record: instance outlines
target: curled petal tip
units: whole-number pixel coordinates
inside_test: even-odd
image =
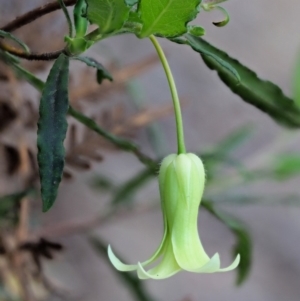
[[[133,271],[137,269],[137,265],[128,265],[121,262],[116,256],[113,252],[110,245],[108,247],[108,256],[113,266],[118,270],[124,272]]]
[[[232,264],[230,265],[226,268],[220,269],[219,272],[225,272],[233,270],[239,265],[240,261],[240,254],[238,254]]]
[[[138,262],[137,267],[137,272],[138,278],[144,280],[144,279],[148,279],[150,278],[148,274],[143,267],[140,262]]]

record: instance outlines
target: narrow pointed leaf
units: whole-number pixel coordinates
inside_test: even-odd
[[[78,60],[85,63],[87,66],[92,67],[97,69],[97,80],[100,85],[104,79],[106,79],[110,81],[113,81],[113,77],[112,76],[106,68],[100,63],[94,59],[89,57],[84,57],[78,56],[80,57],[75,57],[72,59]]]
[[[141,17],[143,23],[143,27],[140,36],[145,37],[149,36],[152,34],[167,37],[174,37],[179,36],[187,32],[187,24],[195,18],[199,12],[198,7],[201,1],[199,0],[191,0],[187,1],[177,0],[140,0],[138,8],[138,11]]]
[[[217,71],[220,78],[234,93],[238,95],[246,102],[256,107],[270,116],[275,121],[284,126],[292,128],[296,128],[300,127],[300,110],[293,101],[293,100],[284,95],[281,89],[271,82],[260,79],[255,73],[222,51],[200,38],[192,37],[190,35],[189,40],[194,50],[201,49],[217,56],[236,70],[240,78],[240,82],[236,82],[236,76],[233,76],[232,72],[228,72],[228,68],[213,58],[199,51],[206,65],[211,69]]]
[[[49,210],[54,203],[57,195],[58,188],[62,178],[64,163],[65,150],[63,144],[66,135],[67,127],[67,123],[66,116],[69,108],[68,89],[69,58],[62,54],[55,62],[51,70],[43,91],[39,109],[40,115],[38,126],[38,160],[41,184],[41,192],[43,204],[43,211]]]
[[[238,72],[231,63],[223,59],[221,56],[207,48],[208,47],[203,47],[203,44],[199,43],[199,38],[189,34],[186,35],[188,43],[196,52],[197,52],[201,54],[202,58],[204,58],[212,60],[226,72],[233,76],[235,79],[234,85],[238,85],[241,79],[239,74]]]
[[[26,53],[29,53],[30,51],[27,45],[15,36],[12,34],[8,32],[6,32],[2,30],[0,30],[0,37],[2,37],[7,38],[12,40],[18,44],[24,49]]]

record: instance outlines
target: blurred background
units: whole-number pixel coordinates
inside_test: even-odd
[[[109,243],[126,262],[135,263],[149,257],[159,244],[162,236],[162,218],[160,210],[157,180],[150,176],[134,155],[120,150],[87,130],[70,118],[68,136],[66,140],[67,157],[64,177],[55,206],[50,212],[42,214],[40,198],[35,192],[24,193],[37,183],[36,146],[36,129],[39,95],[29,84],[19,80],[7,66],[0,64],[0,218],[1,225],[0,236],[0,300],[85,300],[114,301],[118,300],[195,301],[239,300],[248,301],[298,301],[300,294],[300,233],[300,193],[299,182],[300,166],[299,145],[300,131],[283,129],[266,115],[234,95],[219,79],[216,73],[207,68],[199,55],[189,48],[163,40],[162,44],[171,65],[181,98],[187,146],[188,150],[202,155],[209,175],[205,198],[221,210],[241,220],[251,240],[246,247],[253,247],[252,260],[247,261],[250,271],[242,285],[236,286],[236,273],[204,274],[180,273],[166,280],[138,282],[133,278],[118,273],[112,268],[103,249]],[[88,54],[106,66],[114,78],[114,82],[97,85],[94,71],[77,62],[72,62],[70,77],[70,100],[73,106],[94,119],[108,131],[137,143],[145,154],[157,159],[176,151],[176,134],[169,90],[165,76],[150,41],[125,35],[106,40],[92,47]],[[260,0],[230,0],[223,5],[231,15],[231,22],[224,28],[213,27],[212,22],[223,18],[218,11],[200,13],[194,23],[205,27],[207,40],[256,72],[261,78],[269,80],[280,86],[287,95],[291,95],[293,68],[299,53],[300,1]],[[14,33],[37,52],[48,52],[61,48],[67,29],[62,11],[57,11],[41,18]],[[224,267],[232,261],[232,249],[236,242],[236,233],[202,208],[200,212],[199,225],[202,243],[210,256],[219,251]],[[47,2],[34,0],[0,0],[0,27],[20,15]],[[51,67],[50,63],[24,61],[24,66],[44,80]],[[24,253],[12,255],[8,251],[21,241]],[[90,235],[99,239],[98,249],[92,246],[89,239]]]

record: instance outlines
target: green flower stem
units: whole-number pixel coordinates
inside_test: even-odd
[[[150,39],[154,46],[157,52],[162,64],[166,74],[169,84],[171,92],[174,107],[176,123],[177,131],[177,136],[178,154],[182,154],[186,153],[186,150],[184,140],[184,134],[182,118],[180,103],[176,86],[171,70],[166,57],[161,47],[156,38],[152,35],[151,34]]]

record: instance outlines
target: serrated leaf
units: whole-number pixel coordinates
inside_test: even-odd
[[[296,128],[300,127],[300,110],[291,99],[284,95],[281,89],[271,82],[260,79],[255,73],[243,65],[237,60],[232,58],[222,51],[200,38],[193,37],[188,39],[193,41],[195,51],[196,49],[195,45],[208,52],[217,56],[236,70],[240,77],[240,81],[237,85],[236,78],[227,68],[212,57],[201,53],[202,58],[208,67],[213,70],[217,71],[220,78],[231,90],[233,92],[241,97],[246,102],[256,107],[270,116],[275,121],[284,126],[292,128]]]
[[[100,63],[94,59],[89,57],[73,57],[73,59],[81,61],[85,63],[86,65],[97,69],[97,80],[100,85],[104,79],[108,79],[109,81],[113,81],[113,77],[112,76],[106,68]]]
[[[30,53],[30,51],[27,45],[19,39],[12,34],[8,32],[6,32],[2,30],[0,30],[0,37],[2,37],[7,38],[12,40],[18,44],[24,49],[26,53]]]
[[[105,34],[117,31],[122,28],[123,25],[128,18],[130,10],[130,7],[126,5],[125,0],[101,0],[103,1],[95,0],[86,0],[88,5],[87,12],[87,17],[90,22],[98,25],[100,33]]]
[[[187,1],[179,0],[140,0],[138,7],[138,12],[140,15],[143,23],[143,27],[140,34],[140,37],[147,37],[153,34],[155,35],[167,37],[174,37],[182,35],[187,32],[187,24],[191,21],[196,18],[197,14],[199,13],[198,8],[201,0],[191,0]]]
[[[47,81],[43,90],[39,109],[40,117],[38,123],[38,137],[37,141],[38,147],[38,160],[41,185],[41,193],[44,212],[50,209],[54,203],[56,198],[59,185],[61,181],[64,165],[65,150],[63,143],[66,135],[67,127],[67,122],[66,118],[69,107],[68,88],[69,66],[69,58],[63,54],[61,54],[54,64],[47,79]]]
[[[201,54],[202,58],[204,57],[208,59],[212,59],[218,65],[223,68],[224,71],[231,74],[235,79],[235,83],[233,84],[237,85],[239,84],[241,79],[239,74],[237,70],[233,67],[233,65],[228,62],[222,58],[222,57],[205,47],[203,47],[203,44],[198,41],[203,39],[201,39],[193,36],[194,35],[187,34],[186,37],[189,44],[195,51]]]
[[[237,276],[236,281],[237,285],[241,285],[247,278],[250,272],[251,267],[252,263],[252,243],[250,235],[244,224],[236,218],[229,215],[228,214],[216,209],[210,201],[204,200],[203,199],[202,204],[205,208],[207,210],[214,216],[226,225],[234,234],[236,239],[236,243],[233,249],[233,257],[235,258],[236,254],[240,254],[241,258],[240,264],[237,268]]]

